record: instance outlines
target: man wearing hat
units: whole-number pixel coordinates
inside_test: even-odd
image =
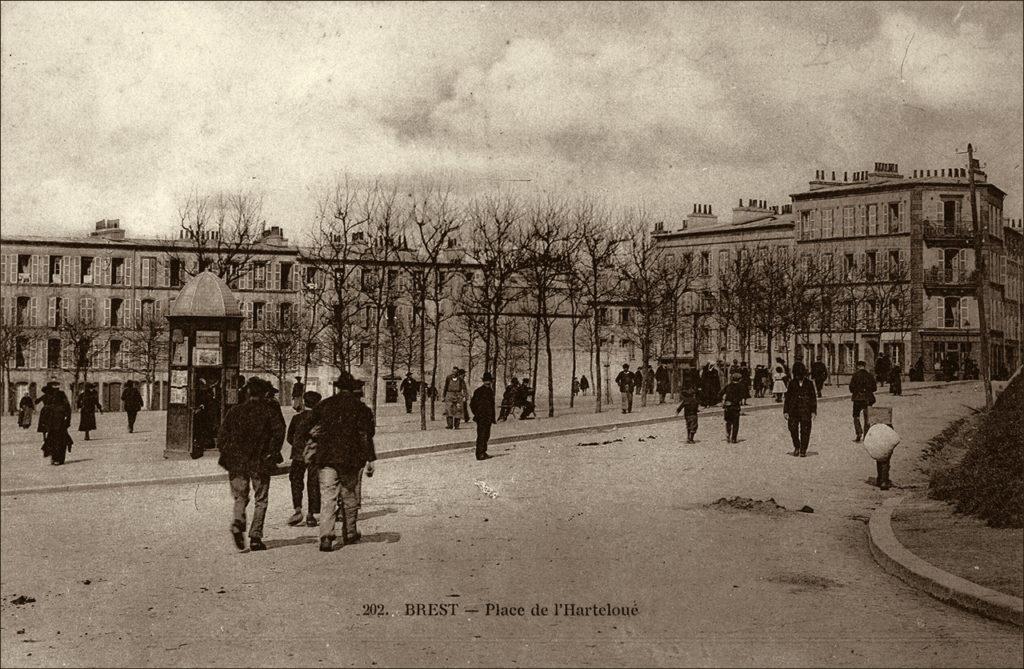
[[[234,514],[230,532],[239,551],[244,549],[244,534],[246,526],[246,512],[251,484],[254,496],[254,509],[252,523],[249,529],[250,551],[266,550],[262,540],[264,522],[267,510],[271,475],[283,460],[281,452],[285,435],[285,424],[279,407],[274,405],[270,384],[258,378],[251,378],[246,386],[247,400],[231,408],[225,416],[218,432],[219,464],[228,471],[230,486],[234,503]]]
[[[361,469],[373,459],[363,406],[355,394],[359,386],[350,373],[343,370],[335,384],[338,393],[321,401],[313,411],[309,421],[309,437],[306,445],[310,461],[318,467],[321,493],[321,512],[319,521],[320,551],[332,551],[335,538],[335,525],[339,511],[342,516],[343,528],[342,539],[345,544],[358,539],[357,524],[357,489]]]
[[[491,427],[495,422],[495,396],[492,384],[493,378],[490,372],[485,372],[482,377],[482,385],[475,390],[470,403],[470,407],[473,413],[473,418],[477,426],[476,449],[476,460],[485,460],[491,457],[487,453],[487,448]]]
[[[723,406],[727,443],[738,443],[738,434],[741,412],[741,404],[745,395],[745,389],[742,383],[740,371],[734,371],[730,377],[730,382],[726,384],[721,393],[721,398],[723,402]]]
[[[463,417],[463,403],[468,393],[464,379],[460,374],[460,369],[455,365],[452,372],[445,379],[442,394],[444,405],[444,414],[446,418],[446,428],[451,429],[458,429],[459,424]]]

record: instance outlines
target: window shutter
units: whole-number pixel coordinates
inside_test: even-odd
[[[134,300],[135,304],[134,310],[135,314],[135,321],[136,327],[140,327],[143,325],[142,310],[142,301],[139,297]]]
[[[157,264],[159,279],[159,286],[164,287],[169,287],[170,272],[169,269],[169,260],[158,260]]]
[[[9,307],[9,298],[0,296],[0,319],[5,325],[12,322],[8,313]]]
[[[134,256],[129,256],[124,259],[124,286],[132,286]]]
[[[71,256],[63,256],[61,260],[61,283],[66,285],[71,283]]]
[[[66,323],[70,312],[70,306],[71,298],[65,296],[61,301],[61,312],[62,322]]]
[[[936,223],[942,223],[944,218],[944,214],[943,203],[941,198],[936,198],[934,202],[934,219]]]
[[[74,284],[81,284],[81,256],[72,256],[70,264],[69,283]]]
[[[110,327],[111,305],[110,298],[103,298],[103,308],[102,327]]]
[[[905,203],[901,201],[898,206],[899,216],[899,232],[905,232],[909,230],[909,223],[908,218],[906,215],[906,208]]]
[[[56,327],[56,317],[57,297],[50,297],[48,301],[48,323],[49,327]]]
[[[251,302],[243,301],[242,306],[243,317],[242,328],[248,330],[252,329],[252,307]]]
[[[271,263],[271,276],[269,280],[270,282],[269,288],[273,290],[281,290],[281,263],[276,261]]]
[[[279,320],[278,317],[278,302],[268,302],[265,307],[266,313],[265,319],[267,323],[267,327],[270,329],[277,329]]]
[[[38,297],[32,296],[34,297],[30,297],[30,313],[28,323],[33,326],[37,326],[41,324],[39,319],[38,308]]]
[[[0,257],[0,283],[5,283],[14,282],[9,280],[9,254],[2,254]]]
[[[971,324],[970,321],[969,304],[969,300],[965,298],[960,298],[960,328],[969,328]]]

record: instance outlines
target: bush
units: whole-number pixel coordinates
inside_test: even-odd
[[[933,461],[930,467],[930,497],[952,502],[958,512],[976,515],[995,527],[1024,527],[1024,376],[1018,375],[1000,395],[991,410],[952,424],[935,439],[925,455]]]

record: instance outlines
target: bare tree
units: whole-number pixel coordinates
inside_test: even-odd
[[[607,302],[617,291],[621,275],[615,270],[614,263],[623,240],[614,225],[606,207],[589,200],[579,200],[573,208],[573,231],[580,243],[579,261],[580,285],[591,315],[591,337],[594,353],[594,388],[596,397],[595,412],[599,414],[602,410],[602,395],[601,350],[603,322],[601,305]]]
[[[758,279],[759,266],[755,255],[748,248],[740,247],[730,257],[729,262],[719,267],[714,295],[714,311],[716,319],[722,327],[734,329],[738,336],[741,358],[744,362],[748,360],[747,344],[755,326],[755,316],[754,312],[757,302],[756,292],[759,288]]]
[[[414,195],[410,215],[410,227],[415,236],[418,256],[421,273],[415,273],[414,283],[419,280],[424,307],[421,313],[425,323],[430,321],[432,332],[432,355],[431,386],[436,388],[441,327],[455,314],[451,306],[449,281],[453,279],[451,264],[445,262],[446,252],[456,240],[455,236],[459,229],[461,217],[450,186],[428,184],[420,187]],[[436,401],[432,396],[430,406],[431,421],[436,419]],[[428,300],[433,308],[428,312],[425,307]],[[424,405],[421,398],[421,414]]]
[[[662,273],[658,271],[663,261],[664,249],[653,242],[649,215],[643,208],[624,212],[623,228],[630,231],[630,239],[623,265],[622,297],[632,310],[630,327],[641,350],[642,364],[646,366],[653,354],[654,333],[657,327],[665,292]]]
[[[665,291],[661,310],[668,316],[662,320],[670,331],[665,339],[671,339],[671,349],[673,353],[673,396],[678,392],[675,385],[678,372],[681,302],[685,294],[693,288],[698,279],[698,269],[691,254],[678,255],[665,253],[656,269],[660,276],[659,282]]]
[[[144,314],[140,322],[132,329],[125,332],[127,343],[131,370],[141,374],[146,385],[145,403],[150,409],[154,408],[153,390],[158,370],[166,366],[168,354],[167,322],[164,318],[155,314]]]
[[[303,365],[305,356],[300,320],[291,318],[281,322],[271,322],[268,328],[253,330],[244,335],[249,339],[253,354],[253,369],[273,375],[276,379],[281,393],[281,401],[284,401],[284,384],[290,373]]]
[[[12,405],[13,397],[13,384],[11,376],[11,370],[19,366],[18,356],[24,352],[28,347],[33,346],[39,341],[42,335],[40,330],[26,325],[17,323],[12,314],[3,314],[3,320],[0,320],[0,365],[2,369],[5,386],[4,402],[7,410],[13,413],[18,409]]]
[[[167,255],[170,260],[176,261],[186,274],[193,275],[206,270],[212,271],[231,285],[252,268],[257,253],[257,246],[262,238],[266,223],[263,217],[263,194],[255,192],[240,190],[203,195],[194,189],[178,207],[179,241]]]
[[[77,392],[80,382],[88,382],[88,371],[95,366],[106,336],[106,330],[96,325],[95,320],[79,314],[74,314],[64,319],[59,329],[61,333],[64,345],[70,346],[74,393]]]

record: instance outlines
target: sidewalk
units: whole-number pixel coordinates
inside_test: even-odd
[[[75,444],[64,466],[52,467],[40,453],[41,437],[33,430],[18,429],[15,417],[4,416],[0,421],[0,496],[59,490],[160,483],[182,483],[215,480],[225,475],[212,453],[198,460],[165,460],[162,456],[165,438],[165,412],[140,412],[135,434],[127,434],[125,414],[99,414],[98,428],[87,443],[78,431],[72,431]],[[516,420],[500,423],[493,428],[491,444],[527,440],[541,436],[663,421],[673,419],[675,406],[669,401],[659,406],[655,395],[647,407],[640,409],[638,397],[632,414],[625,416],[619,410],[617,396],[598,414],[594,414],[594,396],[579,397],[575,407],[556,406],[556,417],[522,421]],[[472,446],[475,435],[474,424],[464,425],[457,431],[446,430],[438,405],[437,421],[428,424],[428,431],[419,431],[419,413],[406,414],[403,406],[383,405],[381,409],[376,443],[378,454],[384,458]],[[752,399],[748,410],[781,409],[769,396],[763,399]],[[845,387],[825,386],[824,398],[839,399],[848,397]],[[921,388],[951,384],[922,383],[904,383],[904,395],[910,394]],[[886,404],[887,391],[878,395],[880,404]],[[294,412],[286,406],[285,416],[288,421]],[[719,408],[701,411],[713,416]],[[547,406],[539,406],[537,410],[543,414]],[[73,427],[77,427],[77,414],[73,420]]]

